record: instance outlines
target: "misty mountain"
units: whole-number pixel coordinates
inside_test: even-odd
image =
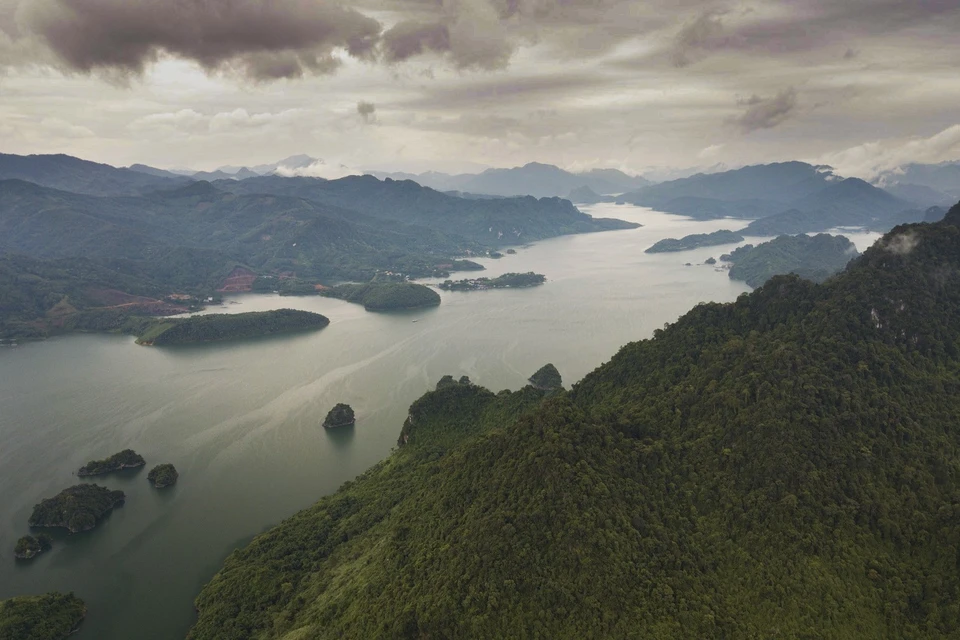
[[[849,178],[832,184],[824,189],[794,202],[789,210],[751,222],[743,231],[744,234],[761,236],[825,231],[838,227],[862,227],[874,230],[885,231],[903,222],[922,222],[925,217],[925,212],[883,190],[857,178]]]
[[[792,203],[821,191],[838,179],[828,168],[814,166],[799,161],[745,167],[740,169],[710,174],[702,174],[649,186],[620,197],[627,202],[702,219],[729,217],[758,218],[778,213],[788,208]]]
[[[649,185],[649,181],[639,176],[631,176],[616,169],[597,169],[581,173],[572,173],[551,165],[533,162],[521,167],[488,169],[479,174],[464,174],[452,175],[435,172],[429,172],[420,174],[368,172],[378,177],[408,180],[442,191],[459,191],[480,194],[508,196],[529,195],[536,197],[566,197],[572,190],[587,187],[600,194],[620,193]]]
[[[925,164],[911,163],[890,171],[884,172],[878,179],[878,183],[885,188],[914,189],[918,187],[925,187],[938,193],[948,196],[947,201],[928,202],[929,204],[940,205],[954,203],[960,196],[960,162],[946,162],[935,164]]]
[[[65,155],[24,155],[0,154],[0,180],[16,179],[23,180],[47,187],[83,194],[116,196],[121,195],[136,195],[185,183],[187,179],[171,175],[158,175],[138,170],[118,168]]]
[[[617,220],[593,218],[581,212],[568,201],[557,198],[518,197],[490,199],[461,198],[438,192],[409,180],[378,179],[369,175],[329,180],[303,177],[289,178],[269,176],[239,181],[217,181],[215,187],[238,194],[274,194],[290,196],[360,212],[375,218],[418,225],[491,247],[527,242],[559,235],[613,229],[632,228],[636,225]]]

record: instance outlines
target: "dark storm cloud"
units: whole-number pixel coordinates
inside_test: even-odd
[[[21,4],[18,19],[21,29],[36,36],[45,43],[66,69],[82,72],[102,70],[124,74],[139,74],[163,52],[193,60],[209,71],[236,72],[258,80],[299,77],[307,73],[328,73],[339,65],[334,51],[342,50],[355,57],[371,57],[382,30],[378,22],[352,9],[331,3],[321,3],[310,0],[273,0],[266,2],[251,0],[32,0]]]
[[[951,33],[960,25],[960,2],[954,0],[799,0],[788,4],[766,3],[774,11],[766,12],[740,9],[731,3],[712,3],[680,28],[674,39],[670,55],[676,66],[685,66],[710,53],[729,51],[776,55],[808,51],[843,42],[852,37],[885,36],[917,27],[931,28]],[[856,50],[847,46],[847,59],[856,56]]]
[[[383,35],[383,46],[385,58],[390,62],[402,61],[423,53],[428,50],[441,53],[450,51],[450,34],[447,26],[439,23],[429,24],[407,21],[398,24]]]
[[[740,105],[746,107],[742,114],[729,121],[740,128],[742,132],[749,133],[756,130],[774,128],[790,116],[797,106],[797,94],[794,88],[790,87],[769,98],[765,98],[755,95],[748,99],[739,101]]]

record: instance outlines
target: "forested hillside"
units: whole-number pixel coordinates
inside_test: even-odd
[[[188,183],[63,156],[0,156],[0,337],[36,337],[72,327],[91,329],[115,328],[123,323],[120,312],[154,314],[164,312],[162,297],[172,294],[209,298],[234,270],[302,283],[306,286],[340,280],[368,281],[383,270],[413,277],[444,276],[457,269],[477,267],[455,256],[484,253],[490,248],[561,235],[638,226],[617,220],[593,219],[561,199],[508,198],[488,201],[469,200],[442,194],[411,182],[381,181],[369,176],[332,181],[274,176],[247,180]],[[75,312],[94,308],[97,318],[76,318]],[[149,297],[135,308],[128,296]],[[115,292],[127,296],[121,310]]]
[[[649,340],[632,343],[577,385],[545,402],[534,388],[497,394],[451,379],[412,405],[395,454],[362,476],[234,553],[197,599],[199,617],[191,638],[264,638],[535,637],[554,638],[821,637],[852,638],[955,637],[960,631],[960,430],[960,206],[940,224],[897,227],[837,277],[819,286],[792,276],[778,277],[732,304],[702,304]]]

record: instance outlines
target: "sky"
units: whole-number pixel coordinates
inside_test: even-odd
[[[116,165],[142,163],[165,168],[212,169],[221,165],[257,165],[300,153],[325,159],[327,166],[385,170],[462,172],[543,161],[571,170],[610,167],[667,178],[675,169],[731,167],[794,159],[833,166],[842,175],[869,178],[905,163],[960,160],[960,0],[762,0],[750,2],[699,0],[357,0],[347,3],[319,0],[0,0],[0,153],[65,153]]]

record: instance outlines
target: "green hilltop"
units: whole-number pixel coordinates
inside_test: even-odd
[[[191,639],[499,637],[600,638],[651,637],[953,637],[960,633],[960,465],[958,461],[960,395],[960,207],[940,224],[897,227],[838,276],[821,285],[782,275],[732,304],[702,304],[650,339],[631,344],[571,389],[548,398],[532,387],[496,393],[451,377],[413,404],[395,453],[363,475],[234,552],[196,600],[199,615]]]

